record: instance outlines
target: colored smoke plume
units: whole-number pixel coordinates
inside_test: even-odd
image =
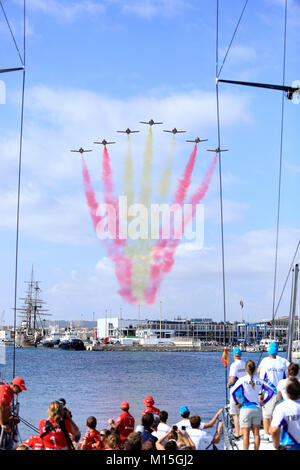
[[[174,264],[174,257],[176,253],[176,250],[180,242],[179,238],[169,240],[159,240],[156,252],[154,255],[154,263],[151,269],[151,272],[149,285],[145,293],[145,299],[146,303],[151,304],[155,303],[157,293],[164,276],[167,273],[171,270]],[[199,188],[195,191],[190,200],[190,204],[192,204],[192,213],[191,218],[185,222],[187,223],[191,222],[195,214],[196,206],[205,196],[210,184],[215,168],[217,161],[217,154],[213,160],[208,170],[205,175]],[[183,192],[180,191],[186,187],[183,178],[179,183],[178,189],[176,193],[177,195],[177,203],[179,200],[178,195],[183,196]],[[188,166],[192,162],[188,162]]]

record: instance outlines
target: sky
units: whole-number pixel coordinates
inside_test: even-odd
[[[216,78],[216,1],[180,0],[27,0],[26,31],[26,80],[20,218],[18,297],[22,297],[33,266],[36,279],[41,281],[42,295],[54,319],[63,320],[100,318],[106,314],[117,317],[122,309],[123,318],[137,318],[137,306],[125,302],[120,296],[112,262],[95,234],[84,195],[80,158],[69,150],[82,147],[94,150],[85,158],[98,199],[102,199],[101,163],[102,149],[92,143],[96,140],[117,140],[117,145],[109,147],[116,190],[121,194],[127,139],[115,131],[128,128],[141,130],[131,139],[134,164],[134,187],[138,191],[142,166],[142,157],[148,129],[138,121],[153,119],[165,122],[163,128],[188,130],[185,135],[176,136],[176,150],[172,178],[173,190],[193,149],[185,140],[198,136],[209,141],[199,146],[191,190],[196,189],[211,161],[206,149],[217,147]],[[231,321],[256,321],[272,317],[281,120],[281,92],[220,84],[221,143],[231,151],[222,155],[226,302],[226,320]],[[219,181],[217,168],[204,202],[205,214],[204,248],[193,242],[183,241],[178,248],[173,269],[164,279],[155,305],[141,305],[141,318],[159,318],[161,301],[163,318],[210,318],[223,321],[222,272]],[[17,185],[22,73],[1,74],[2,86],[6,88],[5,103],[0,103],[0,234],[1,238],[0,313],[6,324],[13,324]],[[283,66],[284,0],[254,0],[248,4],[219,78],[281,84]],[[276,295],[278,299],[300,236],[299,215],[299,106],[285,99],[278,266]],[[300,79],[299,42],[300,0],[288,0],[286,72],[286,85]],[[220,0],[219,23],[219,65],[222,62],[244,4],[243,0]],[[171,137],[154,125],[153,185],[157,184],[170,148]],[[0,19],[0,46],[1,68],[16,67],[21,64],[3,15]],[[22,53],[22,0],[2,0],[19,48]],[[278,316],[289,314],[290,282],[278,312]],[[240,299],[245,303],[243,313],[240,307]]]

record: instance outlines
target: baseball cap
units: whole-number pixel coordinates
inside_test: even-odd
[[[237,347],[235,347],[232,352],[233,356],[237,355],[240,356],[242,355],[241,349]]]
[[[22,390],[27,390],[26,386],[25,385],[25,381],[21,378],[19,377],[17,377],[12,380],[12,384],[17,386]]]
[[[271,342],[273,343],[270,343],[268,350],[268,354],[271,355],[276,355],[278,352],[278,344],[275,342]]]
[[[182,415],[186,412],[190,413],[188,412],[190,412],[187,406],[182,406],[180,409],[180,414]]]
[[[129,409],[129,403],[127,402],[122,402],[121,405],[121,409],[125,411]]]

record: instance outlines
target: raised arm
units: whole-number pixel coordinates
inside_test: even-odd
[[[223,408],[219,410],[212,419],[212,420],[207,423],[204,423],[203,425],[203,429],[205,429],[213,427],[223,410]]]

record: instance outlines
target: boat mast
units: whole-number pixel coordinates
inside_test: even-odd
[[[289,319],[288,334],[287,351],[286,358],[290,363],[292,359],[292,351],[293,337],[295,320],[295,316],[297,300],[298,275],[299,271],[299,266],[300,265],[296,264],[294,269],[293,270],[293,275],[292,292],[290,312]]]

